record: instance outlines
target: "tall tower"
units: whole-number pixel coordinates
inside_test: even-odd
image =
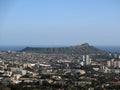
[[[83,54],[82,59],[82,61],[85,61],[85,56]]]
[[[91,59],[88,54],[87,56],[86,54],[85,61],[85,65],[90,65],[91,63]]]
[[[120,68],[120,60],[118,60],[117,63],[117,67]]]

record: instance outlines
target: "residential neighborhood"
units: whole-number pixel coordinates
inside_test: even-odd
[[[110,53],[103,56],[107,56],[104,58],[99,55],[98,56],[90,55],[77,55],[57,54],[46,54],[25,52],[9,51],[1,51],[0,54],[0,87],[7,87],[11,90],[16,88],[18,90],[23,90],[27,88],[27,89],[34,90],[38,89],[43,90],[58,90],[56,89],[65,90],[76,90],[81,89],[86,90],[84,89],[91,90],[111,90],[114,88],[117,90],[120,86],[120,54],[114,53]],[[15,86],[20,86],[20,89],[19,87]]]

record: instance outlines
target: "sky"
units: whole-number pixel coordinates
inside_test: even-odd
[[[120,0],[0,0],[0,46],[66,46],[77,45],[82,44],[87,42],[88,43],[92,45],[111,46],[120,46]]]

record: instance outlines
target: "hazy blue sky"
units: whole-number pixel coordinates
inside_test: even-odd
[[[20,45],[31,46],[53,46],[76,45],[81,44],[87,42],[93,45],[110,45],[108,46],[116,45],[120,45],[120,0],[0,0],[0,46],[7,45],[14,45],[22,46]]]

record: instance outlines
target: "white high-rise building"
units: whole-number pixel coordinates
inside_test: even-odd
[[[107,67],[111,67],[111,61],[109,61],[111,60],[107,61]]]
[[[120,68],[120,61],[117,61],[117,67]]]
[[[85,61],[85,56],[83,54],[82,59],[82,61]]]
[[[85,65],[90,65],[91,63],[91,59],[88,54],[87,56],[86,54],[85,61]]]
[[[114,68],[117,67],[117,61],[115,59],[114,64]]]
[[[120,59],[120,55],[118,55],[118,59]]]

